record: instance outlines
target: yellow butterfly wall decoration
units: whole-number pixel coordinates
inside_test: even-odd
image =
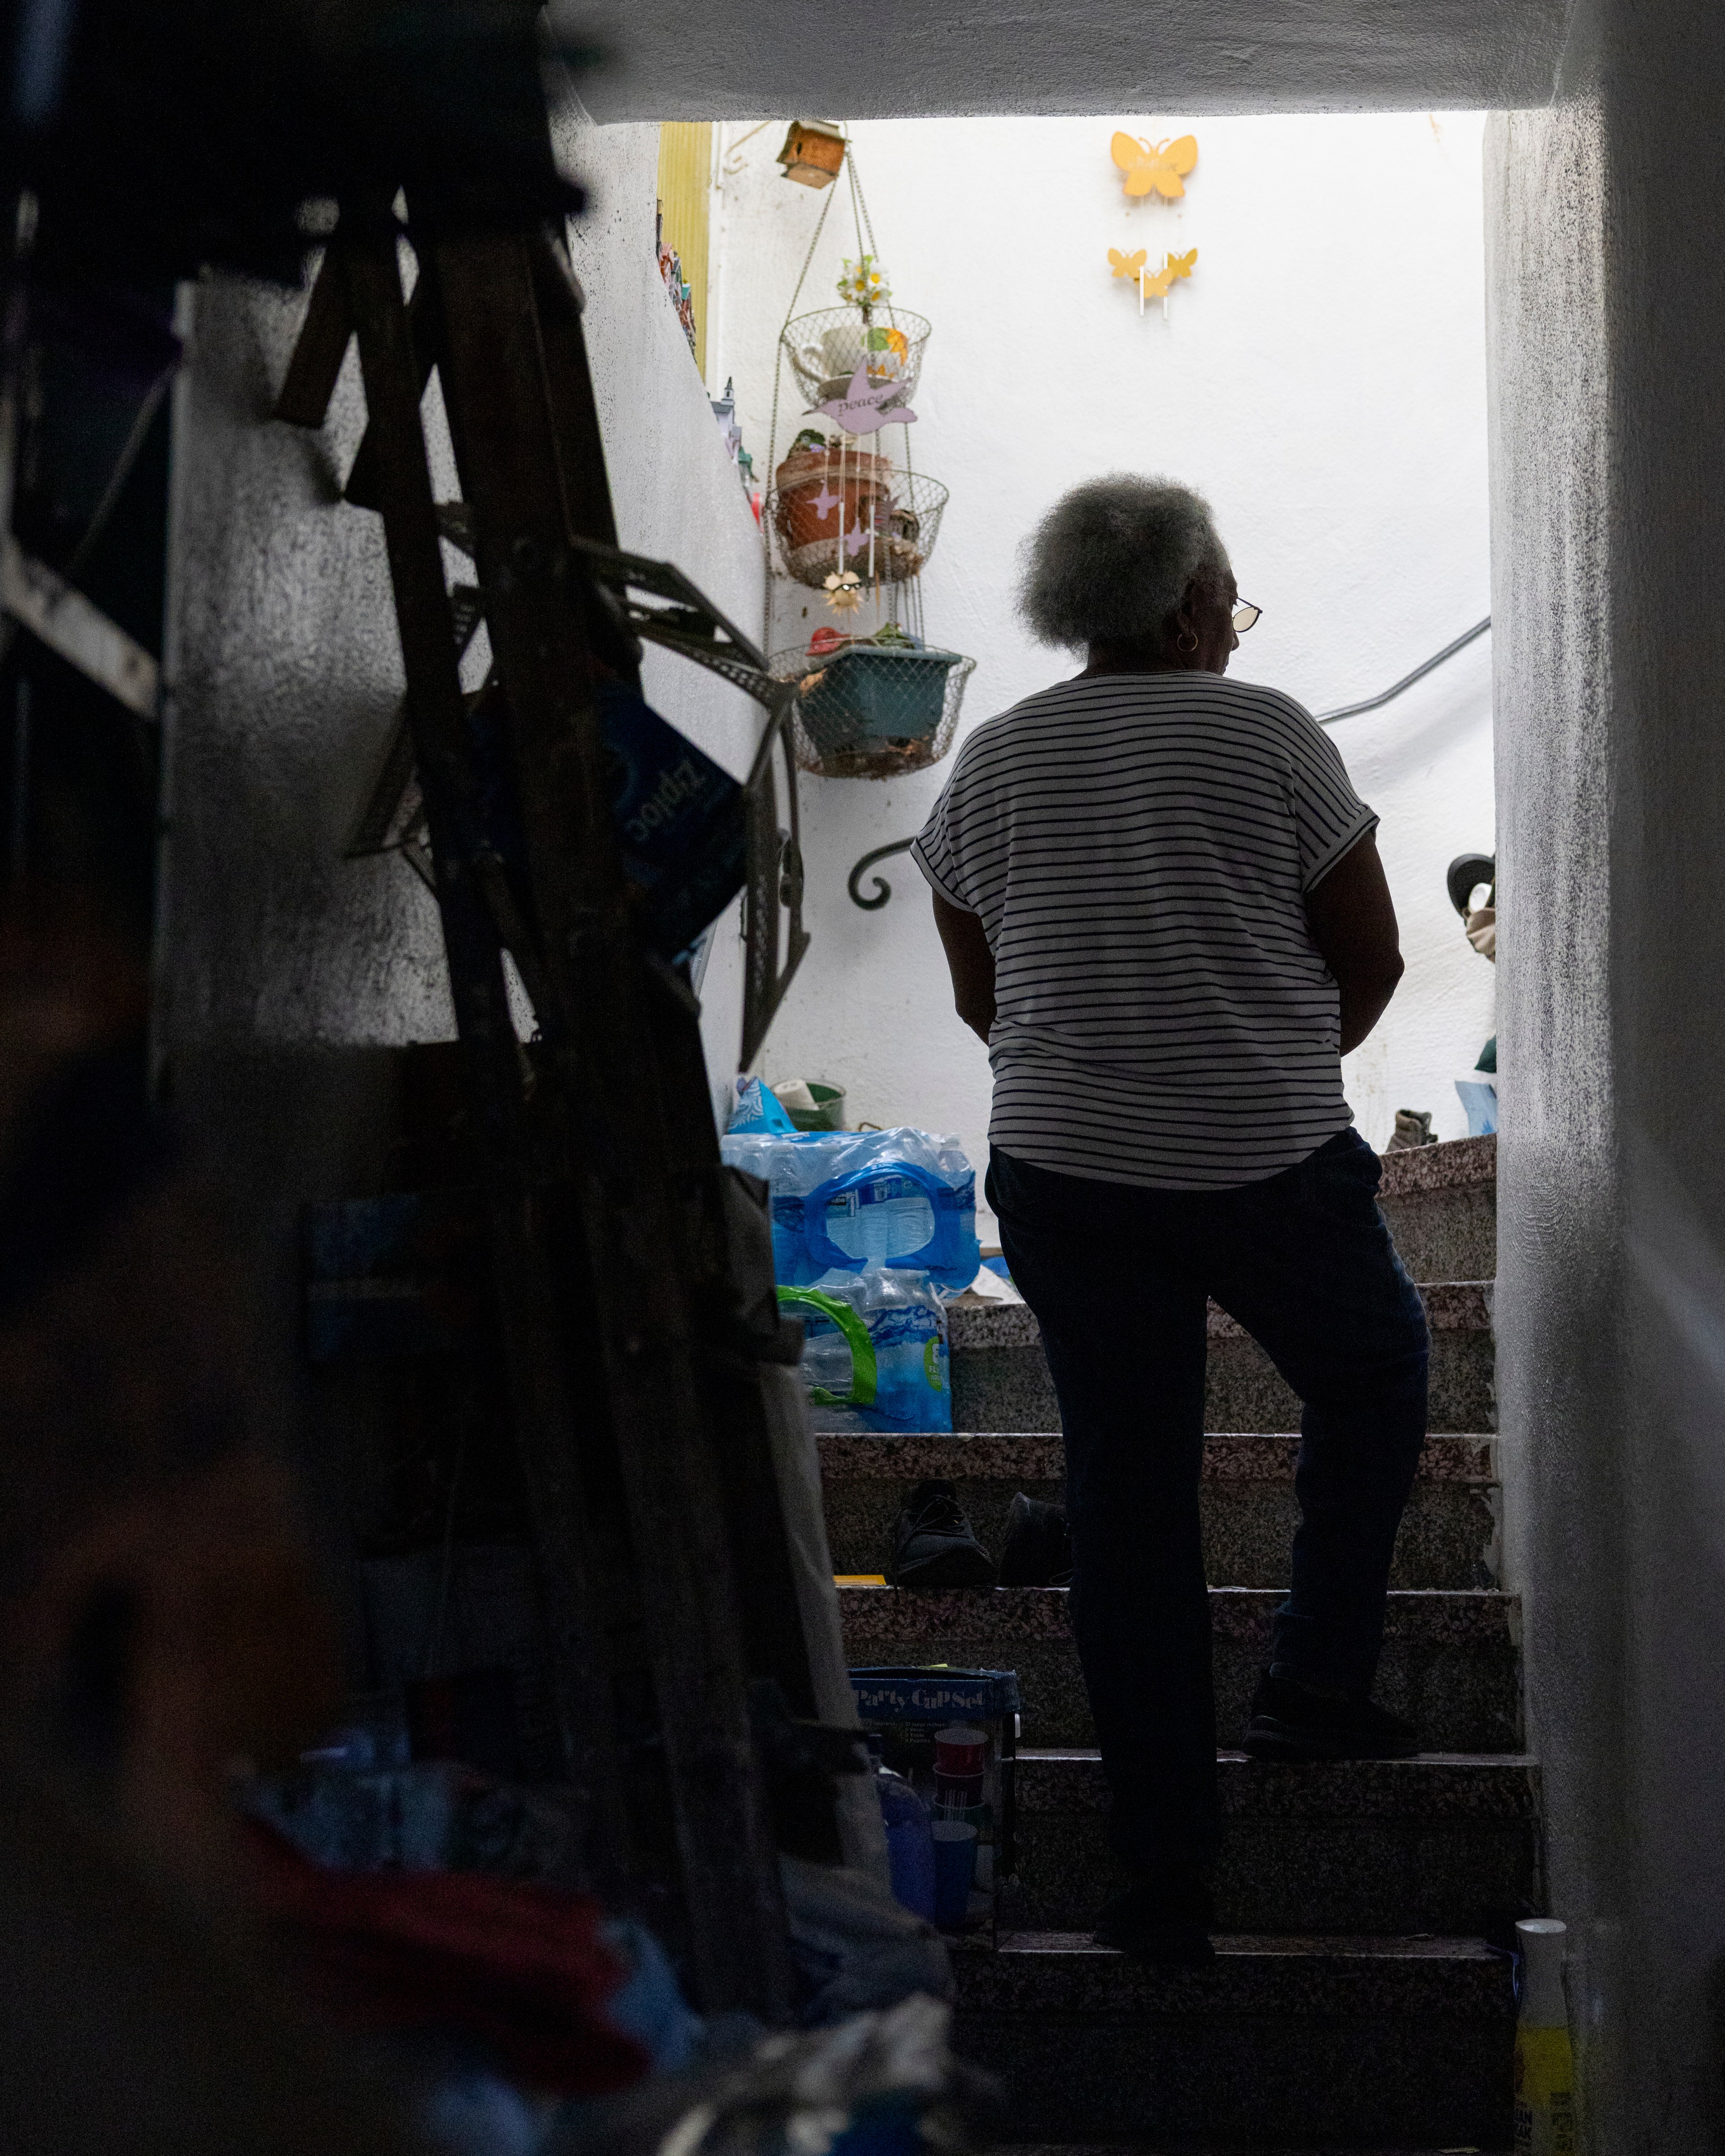
[[[1112,136],[1111,149],[1113,162],[1124,172],[1123,190],[1129,198],[1144,197],[1153,192],[1167,199],[1177,199],[1184,194],[1183,177],[1194,168],[1199,153],[1196,138],[1191,135],[1153,144],[1117,131]]]
[[[1137,249],[1128,254],[1113,247],[1107,249],[1111,275],[1116,279],[1136,280],[1138,286],[1141,313],[1144,301],[1150,299],[1165,300],[1175,282],[1191,278],[1199,254],[1195,246],[1183,254],[1166,254],[1160,267],[1153,272],[1146,272],[1147,249]]]

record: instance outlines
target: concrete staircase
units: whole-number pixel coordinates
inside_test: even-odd
[[[1117,1879],[1101,1832],[1104,1789],[1060,1589],[841,1590],[850,1661],[954,1661],[1017,1669],[1024,1697],[1019,1880],[1001,1942],[960,1948],[959,2047],[1003,2077],[1010,2096],[1006,2137],[1026,2143],[1215,2150],[1498,2150],[1509,2145],[1512,2008],[1507,1961],[1486,1943],[1540,1905],[1538,1768],[1522,1753],[1517,1602],[1499,1588],[1491,1304],[1495,1260],[1495,1140],[1486,1137],[1386,1157],[1382,1206],[1433,1324],[1432,1430],[1399,1544],[1378,1698],[1418,1721],[1429,1750],[1411,1762],[1271,1767],[1224,1751],[1218,1960],[1208,1969],[1149,1970],[1092,1945],[1089,1927]],[[954,1417],[968,1435],[820,1439],[834,1565],[842,1573],[888,1570],[891,1523],[908,1486],[926,1475],[952,1476],[984,1544],[997,1554],[1012,1493],[1058,1497],[1062,1467],[1058,1414],[1034,1318],[1021,1306],[958,1306],[952,1312]],[[1204,1504],[1215,1639],[1219,1726],[1237,1744],[1286,1572],[1298,1405],[1249,1337],[1212,1312]]]

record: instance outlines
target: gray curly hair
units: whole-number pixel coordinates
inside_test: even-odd
[[[1091,480],[1070,490],[1047,513],[1027,542],[1018,603],[1039,640],[1070,648],[1153,637],[1163,631],[1194,578],[1224,578],[1230,565],[1206,501],[1194,490],[1168,479],[1119,473]]]

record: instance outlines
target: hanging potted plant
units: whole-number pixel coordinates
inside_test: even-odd
[[[852,572],[864,586],[903,583],[920,574],[933,549],[948,491],[940,483],[906,469],[888,456],[841,438],[829,441],[814,429],[807,429],[778,469],[768,512],[784,572],[812,588],[822,588],[834,572]]]
[[[797,749],[803,767],[824,776],[886,778],[923,767],[945,754],[956,724],[963,685],[976,662],[961,654],[932,646],[891,621],[870,636],[853,635],[827,626],[815,631],[806,650],[780,654],[773,663],[775,675],[798,681]]]
[[[774,475],[773,526],[783,543],[788,565],[817,553],[822,557],[818,575],[793,566],[790,572],[801,580],[819,583],[840,550],[845,533],[875,527],[882,501],[891,494],[891,459],[829,439],[820,429],[811,428],[801,431]],[[809,558],[805,569],[813,571],[816,563]]]
[[[849,164],[859,246],[836,282],[841,307],[798,316],[793,293],[778,347],[812,415],[823,416],[829,427],[805,426],[776,470],[762,519],[775,569],[822,594],[833,619],[805,645],[775,655],[771,670],[798,687],[792,738],[803,768],[829,777],[886,778],[934,763],[950,749],[972,659],[924,641],[920,577],[936,545],[947,489],[912,468],[915,391],[931,325],[894,304],[888,280],[875,254],[853,150]],[[779,376],[775,378],[773,437],[776,434]]]

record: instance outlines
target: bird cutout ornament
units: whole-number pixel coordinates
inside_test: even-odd
[[[1184,195],[1184,178],[1195,167],[1199,152],[1195,136],[1189,136],[1154,143],[1117,131],[1111,138],[1111,152],[1114,163],[1123,172],[1123,187],[1128,198],[1137,198],[1154,194],[1169,201]]]
[[[812,499],[809,504],[817,522],[825,523],[834,511],[842,506],[843,496],[833,491],[824,479],[820,490]]]
[[[1118,249],[1109,248],[1108,257],[1113,277],[1119,279],[1135,279],[1143,269],[1147,258],[1147,250],[1141,248],[1127,254]]]
[[[891,380],[871,384],[866,362],[857,367],[844,397],[826,401],[810,409],[819,409],[846,432],[854,435],[877,432],[886,426],[915,423],[917,416],[912,409],[890,401],[903,393],[900,385]]]
[[[846,569],[829,573],[824,581],[824,588],[829,595],[827,603],[833,611],[842,613],[860,610],[863,597],[860,578],[854,570]]]

